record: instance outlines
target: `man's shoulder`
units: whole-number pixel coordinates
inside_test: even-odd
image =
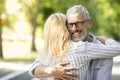
[[[97,39],[97,36],[93,35],[95,34],[90,33],[89,34],[93,39],[92,43],[98,44],[102,44],[102,42]]]

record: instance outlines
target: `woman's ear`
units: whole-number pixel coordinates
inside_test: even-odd
[[[88,22],[88,29],[90,29],[91,28],[93,23],[92,19],[89,19]]]

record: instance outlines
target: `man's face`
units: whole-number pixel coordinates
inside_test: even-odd
[[[73,13],[75,14],[71,14],[67,16],[67,27],[70,33],[72,40],[77,41],[82,40],[83,42],[86,37],[87,37],[88,33],[88,26],[89,28],[88,21],[90,20],[85,20],[85,16],[81,13]]]

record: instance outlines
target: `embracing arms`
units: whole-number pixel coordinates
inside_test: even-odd
[[[105,41],[105,45],[101,45],[89,43],[88,44],[86,47],[87,47],[87,52],[86,52],[88,55],[89,56],[93,58],[93,59],[100,58],[110,58],[120,55],[120,44],[114,40],[110,39],[108,39]]]
[[[69,64],[69,62],[61,62],[52,67],[50,67],[43,65],[42,64],[40,61],[40,59],[36,59],[36,61],[34,61],[30,70],[29,69],[29,74],[34,77],[40,78],[45,77],[55,77],[56,79],[57,80],[57,78],[60,79],[58,78],[62,79],[67,78],[67,77],[73,80],[77,78],[77,75],[71,73],[70,71],[79,69],[76,67],[63,67]]]

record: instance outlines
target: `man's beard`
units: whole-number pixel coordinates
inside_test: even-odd
[[[87,36],[87,31],[84,31],[84,32],[80,38],[73,38],[72,40],[76,42],[80,41],[84,41]]]

